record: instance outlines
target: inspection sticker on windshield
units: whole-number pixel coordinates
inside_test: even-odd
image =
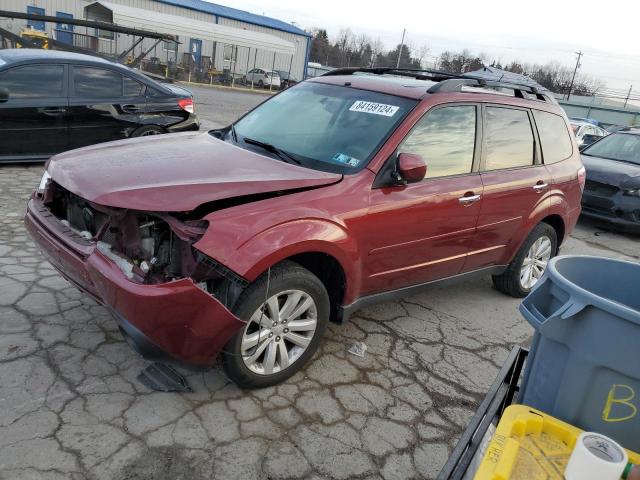
[[[362,112],[391,117],[399,110],[399,107],[391,105],[372,102],[360,100],[356,100],[349,110],[355,112]]]
[[[352,167],[356,167],[360,162],[361,161],[357,159],[341,153],[336,153],[332,158],[333,161],[341,163]]]

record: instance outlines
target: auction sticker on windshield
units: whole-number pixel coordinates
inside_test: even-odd
[[[357,112],[361,112],[392,117],[399,109],[399,107],[391,105],[372,102],[360,100],[357,100],[349,109],[350,111]]]

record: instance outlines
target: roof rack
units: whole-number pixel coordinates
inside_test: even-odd
[[[520,98],[526,98],[525,93],[532,95],[538,100],[556,103],[550,92],[530,79],[522,76],[522,82],[512,78],[505,80],[496,80],[488,78],[481,72],[471,72],[463,74],[458,74],[436,70],[422,69],[382,68],[356,68],[341,68],[327,72],[322,76],[352,75],[358,73],[365,73],[377,75],[387,74],[410,77],[422,80],[428,80],[438,82],[428,89],[427,93],[442,93],[461,92],[467,87],[471,93],[475,87],[478,93],[487,89],[509,89],[514,91],[513,96]]]
[[[353,67],[349,68],[341,68],[329,71],[321,76],[352,75],[358,73],[368,73],[377,75],[390,74],[415,78],[421,80],[441,81],[446,79],[457,78],[461,76],[459,74],[429,69],[414,69],[400,68],[382,67],[366,68]]]

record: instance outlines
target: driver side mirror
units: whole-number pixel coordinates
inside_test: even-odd
[[[399,153],[397,160],[397,167],[396,174],[398,182],[406,184],[419,182],[423,180],[427,172],[427,166],[422,156],[410,153]]]
[[[6,102],[9,98],[10,91],[6,88],[0,87],[0,102]]]

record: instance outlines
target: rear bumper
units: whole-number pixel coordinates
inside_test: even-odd
[[[196,286],[191,279],[185,278],[162,284],[146,285],[130,281],[112,261],[100,253],[91,242],[85,242],[73,237],[57,219],[51,215],[38,199],[31,198],[25,218],[26,228],[51,264],[76,286],[112,310],[116,319],[129,338],[135,340],[137,350],[147,358],[154,359],[174,360],[178,363],[199,366],[211,365],[226,343],[245,323],[232,314],[221,302]]]
[[[200,127],[200,123],[196,113],[191,113],[188,118],[181,122],[170,126],[166,127],[166,130],[171,133],[190,131],[197,131]]]

